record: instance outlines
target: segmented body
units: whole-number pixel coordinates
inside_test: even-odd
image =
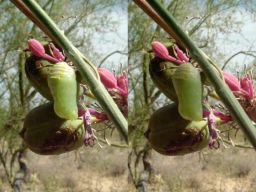
[[[203,109],[202,108],[202,97],[203,93],[201,79],[199,71],[190,63],[186,63],[177,67],[177,68],[173,74],[172,79],[173,85],[178,98],[178,106],[180,115],[184,118],[188,120],[194,121],[198,121],[202,120]]]
[[[207,121],[204,120],[200,121],[189,121],[183,118],[179,113],[177,104],[173,104],[167,105],[154,112],[149,121],[148,131],[146,132],[146,136],[150,143],[153,148],[160,153],[167,155],[182,155],[200,150],[208,145],[209,137],[209,131],[207,127]]]
[[[67,63],[63,62],[54,65],[49,69],[49,73],[48,75],[47,82],[54,100],[54,109],[57,115],[62,118],[67,119],[76,119],[78,118],[77,97],[77,84],[75,71]]]
[[[35,108],[29,112],[24,121],[23,129],[20,134],[29,148],[36,153],[46,155],[59,154],[73,150],[83,145],[84,134],[83,121],[82,119],[70,120],[66,120],[59,117],[55,114],[53,107],[53,103],[48,103]]]

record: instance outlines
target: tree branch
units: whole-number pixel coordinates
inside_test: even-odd
[[[255,57],[256,59],[256,52],[250,51],[240,51],[236,53],[231,56],[226,60],[221,69],[224,70],[228,63],[235,57],[240,54],[249,55],[247,56]],[[255,54],[252,54],[254,53]]]

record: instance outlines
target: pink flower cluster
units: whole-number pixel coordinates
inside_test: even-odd
[[[153,53],[154,51],[155,56],[167,61],[174,62],[172,63],[180,64],[184,63],[189,62],[189,59],[185,53],[176,45],[174,45],[174,51],[176,58],[170,55],[169,56],[169,52],[167,48],[167,47],[160,42],[156,41],[155,41],[151,43],[152,49]]]
[[[108,70],[104,68],[98,68],[98,71],[100,78],[101,81],[118,106],[119,108],[126,117],[128,116],[128,100],[127,102],[128,94],[128,79],[126,74],[124,73],[120,75],[116,76]]]
[[[128,94],[128,83],[127,76],[125,74],[119,75],[116,77],[108,70],[104,68],[98,68],[98,72],[100,76],[101,81],[106,88],[107,90],[112,89],[116,90],[122,96],[127,98]]]
[[[254,97],[254,87],[252,77],[248,74],[246,74],[239,79],[232,74],[233,73],[226,72],[224,71],[223,73],[225,82],[234,93],[237,93],[241,95],[247,100],[249,101],[253,99]]]
[[[98,68],[98,72],[102,83],[107,90],[110,94],[123,114],[127,117],[128,113],[127,99],[128,95],[128,80],[126,74],[124,74],[116,76],[108,70],[104,68]],[[85,116],[87,111],[88,111],[91,117],[91,121],[94,123],[98,123],[108,121],[108,117],[104,111],[97,110],[93,108],[88,107],[86,110],[80,108],[78,112],[79,113],[79,117],[83,117]]]
[[[50,54],[52,55],[47,54],[44,47],[38,40],[34,39],[30,39],[29,41],[28,39],[28,45],[30,52],[31,50],[32,55],[39,57],[51,62],[56,63],[60,62],[65,60],[65,57],[58,48],[55,47],[53,43],[50,43],[49,45],[49,49],[51,53]]]

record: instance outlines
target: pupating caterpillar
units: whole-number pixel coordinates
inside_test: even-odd
[[[45,60],[39,59],[34,56],[32,56],[27,59],[25,66],[25,70],[28,78],[31,83],[40,94],[50,101],[53,101],[55,113],[60,117],[66,119],[75,119],[78,117],[77,100],[78,85],[76,79],[76,75],[74,69],[65,62],[61,62],[53,64]]]
[[[190,63],[185,63],[178,66],[170,62],[164,62],[158,59],[159,58],[154,58],[151,62],[149,68],[151,77],[158,88],[169,98],[173,101],[178,103],[179,112],[181,116],[185,119],[190,120],[202,120],[202,97],[203,92],[201,79],[199,71]]]
[[[185,54],[175,46],[174,47],[179,54],[175,53],[174,54],[177,58],[169,55],[171,48],[167,49],[165,46],[158,42],[153,43],[153,50],[156,57],[150,60],[149,69],[150,75],[154,83],[165,96],[172,100],[172,104],[162,107],[153,113],[150,118],[147,132],[145,134],[153,148],[161,154],[170,155],[182,155],[200,150],[209,144],[209,131],[207,121],[203,119],[203,86],[199,70],[191,64]]]
[[[76,76],[73,68],[71,68],[68,64],[64,62],[61,62],[51,66],[49,70],[49,74],[47,78],[47,82],[54,100],[54,110],[57,115],[62,118],[67,119],[76,119],[78,118],[77,97],[77,85]]]
[[[202,87],[201,79],[199,71],[194,67],[193,67],[191,63],[186,63],[177,67],[172,77],[174,88],[178,98],[178,107],[180,115],[185,119],[190,120],[199,121],[203,119],[202,94],[203,94]]]

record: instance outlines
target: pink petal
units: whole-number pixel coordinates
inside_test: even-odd
[[[240,84],[238,78],[236,77],[231,73],[224,71],[223,70],[224,79],[226,83],[232,91],[240,91],[241,87],[240,89]]]
[[[254,96],[254,90],[253,81],[249,75],[247,75],[243,76],[240,80],[241,88],[245,91],[245,95],[247,98],[248,99],[252,99]]]
[[[34,39],[30,39],[28,42],[28,46],[30,51],[31,51],[32,54],[36,56],[47,60],[55,63],[59,62],[59,60],[45,53],[45,50],[43,46],[38,40]]]
[[[34,39],[30,39],[29,41],[28,39],[28,45],[29,49],[33,55],[40,57],[43,57],[45,54],[45,50],[43,46],[38,40]]]
[[[173,62],[177,64],[181,64],[184,63],[184,62],[175,58],[171,56],[167,56],[169,57],[165,59],[171,62]]]
[[[50,47],[52,51],[53,57],[54,57],[60,61],[64,61],[65,59],[64,55],[61,53],[59,49],[54,46],[55,45],[51,43],[50,46]]]
[[[213,112],[213,113],[215,116],[220,118],[222,122],[222,123],[226,123],[232,121],[232,119],[231,115],[222,113],[223,112],[218,111],[214,109]]]
[[[101,81],[106,88],[109,89],[113,89],[113,88],[117,89],[118,85],[117,87],[117,80],[115,76],[108,70],[104,68],[98,68],[98,71]]]
[[[87,110],[80,108],[78,110],[78,116],[80,117],[84,116],[87,111],[89,112],[90,116],[92,116],[96,118],[98,123],[103,121],[108,120],[108,118],[106,114],[102,112],[100,112],[92,108],[88,108]]]
[[[102,112],[100,112],[94,109],[90,108],[88,109],[91,115],[92,116],[96,117],[99,122],[101,122],[107,120],[108,120],[108,118],[106,114]]]
[[[162,59],[168,59],[169,55],[168,49],[160,42],[156,41],[155,41],[151,43],[152,49],[152,50],[155,54],[156,56]]]
[[[204,109],[203,112],[203,116],[204,118],[209,116],[210,115],[210,111],[208,109]]]
[[[61,62],[59,60],[47,54],[44,55],[40,57],[46,60],[50,61],[54,63],[56,63]]]
[[[183,62],[169,55],[168,49],[160,42],[156,41],[155,41],[151,43],[152,49],[152,50],[155,54],[155,56],[165,60],[179,64],[182,64]]]
[[[128,94],[128,82],[127,77],[124,73],[123,75],[119,75],[117,78],[117,84],[121,93],[123,96],[127,96]]]
[[[174,47],[177,54],[177,56],[179,59],[180,60],[185,62],[189,62],[189,59],[184,52],[180,49],[179,48],[176,44]]]

